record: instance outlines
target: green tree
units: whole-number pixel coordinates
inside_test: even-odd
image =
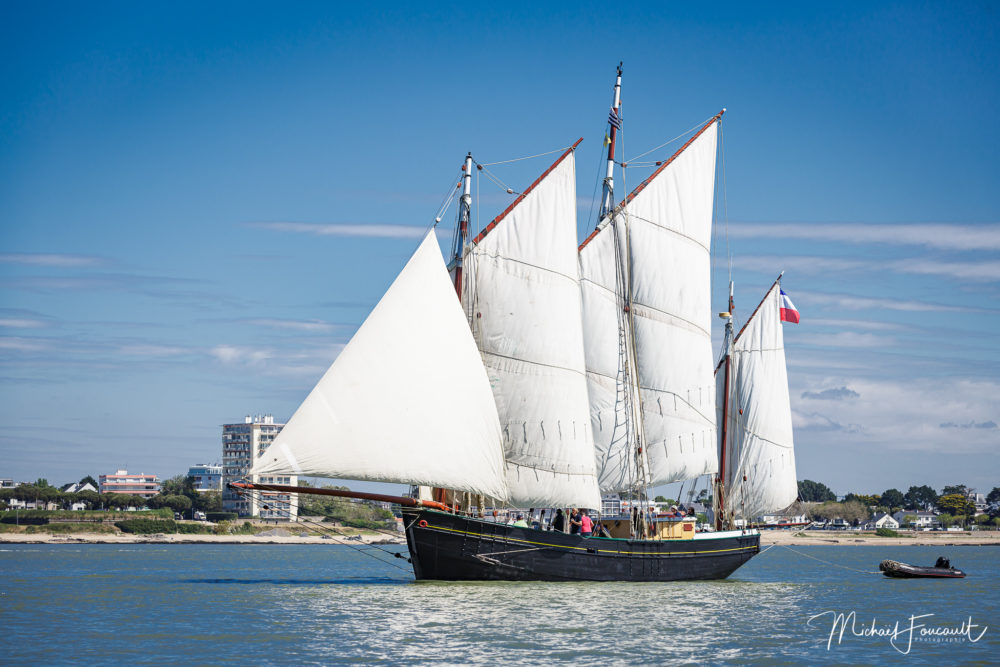
[[[938,515],[937,519],[941,526],[945,528],[949,527],[955,523],[955,518],[951,515],[947,513],[943,513]]]
[[[991,505],[996,505],[1000,504],[1000,487],[994,487],[989,493],[986,498],[986,502]]]
[[[975,505],[964,495],[960,493],[943,495],[937,499],[937,507],[944,512],[954,515],[970,515],[975,513]]]
[[[165,507],[171,509],[173,512],[182,513],[192,508],[192,500],[184,495],[169,494],[169,495],[160,494],[151,498],[146,501],[147,506],[153,509],[157,509]]]
[[[195,492],[195,496],[192,499],[192,508],[197,511],[208,512],[222,511],[221,492],[217,491],[206,491],[204,492]]]
[[[798,491],[799,499],[805,502],[823,502],[836,500],[836,495],[824,484],[808,480],[798,480]]]
[[[654,500],[654,502],[661,503],[666,503],[668,499],[661,495],[657,495]]]
[[[904,507],[905,500],[902,492],[894,488],[884,491],[880,498],[880,504],[888,507],[890,512]]]
[[[160,486],[160,494],[167,496],[190,496],[196,492],[194,486],[194,480],[186,475],[175,475],[169,479],[165,480]]]
[[[945,486],[941,494],[943,496],[956,494],[967,495],[968,491],[967,485],[957,485]]]
[[[880,503],[880,497],[875,495],[865,494],[856,494],[852,492],[848,494],[844,497],[844,502],[850,502],[855,501],[867,507],[877,507]]]
[[[922,486],[911,486],[903,497],[907,508],[923,510],[927,510],[934,506],[938,498],[938,496],[932,487],[924,485]]]
[[[126,494],[109,493],[101,495],[101,500],[105,508],[122,510],[132,505],[137,497]]]
[[[77,494],[81,501],[87,504],[87,509],[98,509],[100,505],[100,494],[95,491],[82,491]]]
[[[913,514],[906,514],[903,518],[902,525],[911,526],[916,519],[916,516]]]
[[[97,490],[100,488],[99,483],[95,480],[93,476],[87,475],[78,482],[82,486],[89,483]]]

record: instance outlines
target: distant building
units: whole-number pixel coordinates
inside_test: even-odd
[[[900,523],[892,515],[885,513],[875,513],[863,527],[867,530],[874,530],[884,528],[894,530],[900,528]]]
[[[71,483],[64,486],[60,490],[65,493],[77,493],[85,491],[89,491],[98,492],[98,489],[94,487],[91,483],[88,482],[84,484],[76,483]]]
[[[199,492],[214,491],[222,491],[223,470],[223,466],[219,464],[198,464],[190,467],[187,475],[193,482],[194,489]]]
[[[0,489],[14,488],[18,485],[12,479],[6,478],[2,478],[4,479],[0,479]]]
[[[160,485],[158,477],[154,474],[138,473],[131,474],[124,470],[118,470],[115,474],[103,475],[99,476],[100,493],[113,493],[127,495],[134,495],[149,499],[160,492]]]
[[[979,515],[985,513],[988,508],[988,504],[986,501],[986,496],[981,493],[977,493],[974,488],[967,491],[967,499],[975,505],[975,515]]]
[[[223,459],[222,467],[223,485],[222,502],[224,511],[236,512],[239,516],[291,521],[297,520],[298,494],[259,492],[241,495],[227,487],[229,483],[247,479],[252,464],[271,444],[284,425],[275,423],[272,415],[246,416],[243,423],[223,425],[222,439]],[[256,483],[288,485],[298,485],[297,476],[286,475],[259,477],[255,475],[248,481]]]
[[[908,525],[908,527],[919,530],[938,528],[941,526],[937,516],[934,512],[927,511],[899,510],[892,517],[901,525]]]

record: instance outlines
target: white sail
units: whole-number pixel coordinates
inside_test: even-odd
[[[362,326],[251,470],[252,474],[292,474],[446,487],[503,499],[507,498],[498,417],[487,377],[433,232],[429,233]]]
[[[622,391],[611,394],[621,372],[619,335],[606,329],[620,317],[613,308],[616,270],[623,270],[631,290],[631,334],[636,356],[649,485],[668,483],[717,472],[713,352],[711,347],[710,248],[714,193],[717,123],[714,118],[682,151],[645,181],[614,214],[614,219],[580,250],[591,410],[602,488],[613,490],[629,473],[630,460],[625,441],[610,424],[620,422]],[[615,269],[615,233],[620,251],[624,269]]]
[[[576,246],[575,165],[571,150],[472,246],[464,261],[463,299],[492,387],[502,427],[507,483],[512,504],[523,506],[600,508],[600,495],[596,480],[584,369],[583,342]]]
[[[793,434],[780,311],[780,288],[777,282],[767,294],[755,313],[734,341],[730,357],[728,413],[726,424],[725,503],[727,516],[738,516],[753,519],[763,514],[784,509],[796,500],[798,494],[793,445]],[[721,365],[717,377],[721,398],[725,381],[725,365]]]
[[[625,321],[627,315],[623,308],[626,277],[624,273],[624,234],[618,233],[614,224],[608,224],[579,250],[579,254],[588,394],[599,485],[603,492],[620,492],[634,490],[639,486],[639,473],[636,459],[638,430],[629,404],[635,402],[634,384],[628,380],[628,374],[632,372],[629,357],[631,330]]]

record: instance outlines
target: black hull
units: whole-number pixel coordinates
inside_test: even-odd
[[[760,535],[755,532],[711,539],[648,541],[596,538],[499,524],[422,508],[403,508],[403,516],[410,557],[417,580],[618,581],[668,581],[724,579],[759,551]]]

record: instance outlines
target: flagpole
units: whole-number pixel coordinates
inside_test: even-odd
[[[622,63],[620,62],[617,69],[617,76],[613,94],[613,102],[609,116],[609,132],[606,174],[603,184],[602,201],[599,218],[602,219],[611,214],[614,207],[613,198],[614,185],[613,180],[614,162],[617,132],[621,125],[620,104],[620,93],[622,69]]]

